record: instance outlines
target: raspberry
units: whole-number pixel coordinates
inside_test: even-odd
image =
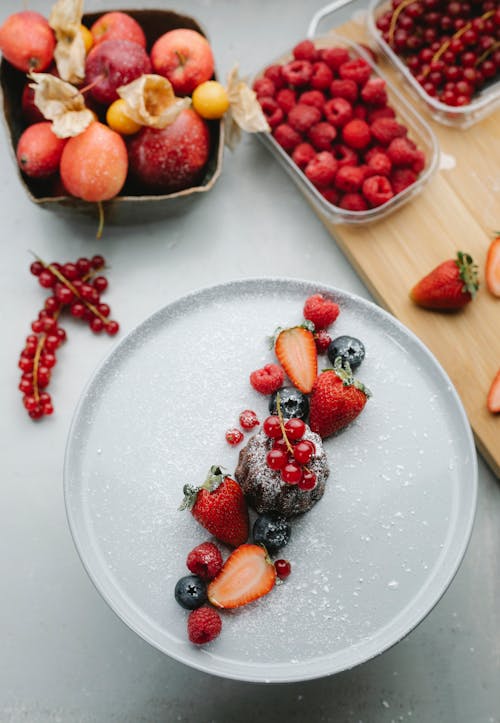
[[[375,140],[383,145],[388,145],[395,138],[406,135],[407,129],[393,118],[378,118],[371,125],[371,131]]]
[[[366,201],[361,194],[355,193],[346,193],[342,198],[339,203],[339,207],[346,210],[357,211],[363,211],[368,209],[368,205]]]
[[[294,150],[292,154],[292,158],[297,165],[303,170],[311,160],[316,156],[316,152],[312,145],[308,143],[304,142],[299,144]]]
[[[383,176],[374,176],[365,180],[362,187],[363,194],[368,202],[372,207],[379,206],[389,201],[394,195],[392,187],[387,177]]]
[[[382,118],[395,118],[395,112],[393,108],[389,106],[379,108],[375,108],[369,111],[368,116],[368,122],[372,124],[375,121]]]
[[[285,81],[282,75],[282,66],[278,64],[273,65],[269,66],[264,70],[264,76],[272,81],[277,91],[285,86]]]
[[[299,98],[299,103],[313,106],[317,108],[321,111],[323,110],[326,100],[324,95],[321,91],[317,90],[310,90],[302,93]]]
[[[332,97],[341,97],[352,103],[358,98],[358,88],[356,84],[353,80],[345,79],[334,79],[330,86],[330,92]]]
[[[352,105],[346,99],[339,97],[330,100],[325,103],[323,112],[327,121],[337,128],[341,128],[352,119],[353,115]]]
[[[335,179],[335,184],[336,188],[342,191],[352,193],[358,191],[363,183],[365,176],[361,167],[357,167],[345,165],[339,169]]]
[[[314,323],[315,331],[324,330],[329,326],[337,319],[340,310],[338,306],[333,300],[329,299],[318,293],[311,296],[306,299],[303,310],[304,318]]]
[[[233,428],[226,431],[225,436],[226,441],[232,446],[238,445],[243,439],[243,435],[241,431],[237,428]]]
[[[306,132],[311,126],[319,122],[321,118],[321,111],[313,106],[299,103],[291,109],[288,115],[288,122],[291,127],[302,133]]]
[[[412,168],[414,172],[418,174],[424,169],[425,165],[425,154],[419,150],[415,150],[414,160],[412,164]]]
[[[337,161],[339,168],[343,166],[348,165],[353,166],[358,165],[358,156],[354,150],[343,144],[336,144],[332,150],[334,156]]]
[[[349,60],[349,55],[348,50],[342,47],[332,47],[330,48],[325,48],[320,51],[320,57],[332,70],[337,71],[340,66]]]
[[[360,57],[353,60],[347,61],[340,66],[338,70],[339,74],[342,79],[346,79],[353,80],[357,85],[361,86],[365,84],[371,75],[371,70],[370,65],[362,58]]]
[[[390,174],[392,167],[392,163],[390,159],[386,153],[377,152],[370,155],[370,157],[367,161],[368,166],[375,171],[375,175],[380,175],[387,176]]]
[[[303,86],[308,84],[312,75],[312,63],[306,60],[295,60],[282,66],[282,72],[283,76],[288,83],[293,86]]]
[[[385,81],[381,78],[375,77],[369,79],[365,84],[361,90],[361,97],[365,103],[376,106],[385,106],[388,100]]]
[[[289,125],[284,122],[273,129],[273,134],[275,139],[283,148],[287,152],[291,153],[296,146],[302,141],[302,136]]]
[[[314,334],[314,338],[316,347],[318,354],[325,354],[331,342],[331,338],[329,334],[324,330],[320,330]]]
[[[223,561],[221,553],[217,546],[211,542],[204,542],[193,549],[187,556],[186,565],[191,572],[206,581],[212,580],[218,573],[222,567]]]
[[[368,111],[365,105],[359,104],[359,103],[353,106],[353,117],[360,120],[366,121],[368,116]]]
[[[285,377],[284,372],[280,366],[274,363],[266,364],[263,368],[253,371],[250,375],[250,383],[256,391],[266,395],[271,394],[279,389],[283,384]]]
[[[397,168],[390,174],[390,180],[395,194],[398,194],[417,181],[417,176],[414,171],[408,168]]]
[[[213,607],[203,606],[189,613],[187,624],[188,636],[190,641],[195,644],[200,645],[213,641],[220,634],[222,626],[222,621],[218,612]]]
[[[387,153],[392,162],[396,166],[411,166],[416,159],[416,152],[410,141],[404,137],[393,138],[388,147]]]
[[[376,52],[369,46],[363,43],[358,43],[358,46],[362,48],[369,57],[373,64],[376,64],[378,60],[377,57]]]
[[[372,146],[370,149],[365,152],[364,159],[367,164],[371,158],[376,154],[381,153],[386,154],[387,150],[384,146],[380,145],[375,145],[377,146]]]
[[[364,164],[357,167],[362,171],[363,175],[363,180],[364,180],[375,175],[384,175],[382,174],[378,174],[376,170],[375,170],[367,164]]]
[[[272,80],[266,77],[260,77],[255,81],[253,85],[253,89],[257,95],[257,97],[266,96],[270,97],[274,97],[276,90],[276,88]]]
[[[320,61],[313,64],[312,74],[310,84],[313,89],[320,90],[326,90],[330,85],[333,79],[333,73],[326,63]]]
[[[330,124],[326,122],[320,122],[310,128],[308,133],[308,137],[312,144],[318,151],[325,150],[331,150],[332,144],[337,135],[335,128]]]
[[[310,181],[316,186],[322,187],[327,186],[334,180],[337,169],[337,162],[331,153],[327,151],[322,151],[315,156],[308,164],[305,169],[305,174]]]
[[[316,48],[314,44],[311,40],[307,39],[296,45],[293,49],[293,55],[296,60],[303,60],[314,61],[317,56],[317,52]]]
[[[252,429],[260,424],[256,414],[253,410],[247,409],[240,413],[239,418],[240,425],[243,429],[247,430]]]
[[[338,205],[339,195],[336,189],[332,187],[330,187],[323,189],[319,189],[320,193],[325,199],[327,201],[333,205]]]
[[[259,102],[262,110],[271,128],[278,126],[284,120],[284,114],[282,110],[275,99],[271,97],[259,97]]]
[[[345,125],[342,132],[344,142],[349,146],[356,149],[363,149],[369,145],[371,138],[370,128],[365,121],[358,119],[354,119]]]
[[[294,90],[287,88],[283,88],[278,91],[276,95],[276,101],[283,112],[287,115],[296,103],[296,94]]]

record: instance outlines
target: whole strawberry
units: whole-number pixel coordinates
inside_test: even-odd
[[[440,264],[414,286],[410,292],[410,298],[418,305],[428,309],[453,311],[461,309],[472,300],[479,286],[477,271],[477,267],[470,255],[462,252],[458,252],[456,259],[450,259]]]
[[[342,359],[336,358],[334,368],[325,370],[317,377],[310,396],[310,429],[324,438],[334,434],[348,425],[358,416],[363,409],[370,394],[369,390],[360,382],[354,378],[348,363],[342,364]]]
[[[236,547],[247,541],[249,533],[249,518],[246,500],[238,483],[223,473],[220,467],[212,466],[205,482],[199,487],[185,485],[183,490],[185,497],[179,509],[190,509],[193,516],[203,527],[220,541],[231,546]]]

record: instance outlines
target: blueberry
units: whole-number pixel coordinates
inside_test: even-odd
[[[280,396],[280,405],[282,414],[285,419],[295,418],[299,418],[305,421],[309,413],[309,400],[307,396],[294,387],[283,387],[271,395],[269,403],[269,410],[271,414],[277,415],[277,404],[276,399],[278,392]]]
[[[279,517],[275,517],[265,514],[258,517],[255,521],[253,528],[253,538],[254,542],[264,544],[269,553],[274,553],[287,544],[290,538],[291,528],[286,519]]]
[[[329,359],[333,365],[336,358],[341,357],[343,363],[348,362],[351,368],[354,369],[360,365],[365,356],[365,348],[362,342],[356,338],[346,335],[335,338],[330,343],[327,352]]]
[[[201,578],[196,575],[188,575],[179,579],[175,587],[175,599],[184,609],[193,610],[198,608],[207,601],[207,591],[206,584]]]

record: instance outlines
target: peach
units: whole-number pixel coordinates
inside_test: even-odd
[[[184,28],[179,28],[167,32],[156,41],[151,50],[151,61],[155,72],[167,78],[171,83],[177,95],[189,95],[199,85],[213,76],[214,70],[214,59],[210,45],[206,38],[196,31]]]
[[[63,151],[60,167],[61,180],[70,194],[87,201],[103,201],[112,198],[118,194],[125,183],[128,167],[127,151],[124,141],[120,135],[103,124],[97,121],[92,123],[83,133],[69,139]]]
[[[28,176],[34,178],[47,178],[58,171],[62,154],[67,140],[59,138],[52,132],[52,122],[44,121],[29,126],[22,134],[17,145],[16,154],[19,167]]]
[[[126,13],[118,11],[112,11],[104,14],[97,19],[93,24],[90,29],[95,45],[108,40],[126,40],[137,43],[146,49],[146,40],[145,35],[140,25],[133,17]]]
[[[41,72],[47,69],[51,64],[56,43],[54,34],[47,21],[41,14],[33,11],[21,11],[8,17],[0,28],[0,49],[5,58],[16,68],[26,73],[32,71]]]
[[[166,193],[174,192],[191,186],[200,181],[204,167],[209,157],[210,139],[207,123],[193,109],[185,109],[179,114],[174,123],[160,130],[144,126],[128,143],[129,162],[131,174],[140,184],[155,191]]]

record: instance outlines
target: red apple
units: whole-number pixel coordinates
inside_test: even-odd
[[[129,83],[143,74],[151,72],[151,63],[145,50],[139,44],[125,40],[107,40],[92,48],[87,57],[85,68],[85,85],[91,86],[88,92],[97,102],[108,105],[118,98],[117,89],[121,86]]]
[[[55,47],[55,36],[47,21],[41,14],[31,11],[21,11],[8,17],[0,28],[0,50],[6,59],[16,68],[26,73],[33,71],[41,72],[48,68],[52,61]]]
[[[93,38],[95,46],[108,40],[127,40],[141,45],[141,47],[146,48],[146,40],[144,32],[138,22],[132,17],[124,12],[116,11],[111,11],[99,17],[90,28]]]
[[[207,123],[192,109],[184,109],[173,123],[162,130],[144,127],[128,142],[129,166],[131,174],[142,186],[155,191],[169,193],[191,187],[200,181],[209,156],[210,146],[210,137]]]
[[[189,95],[201,83],[212,78],[214,71],[214,60],[211,48],[206,38],[194,30],[179,28],[170,31],[161,36],[154,44],[151,51],[151,61],[155,72],[167,78],[171,83],[177,95]]]
[[[101,201],[110,199],[117,195],[125,183],[128,168],[127,149],[121,136],[107,126],[98,122],[92,122],[83,133],[69,139],[64,148],[60,165],[60,173],[63,184],[70,194],[88,201]]]
[[[58,171],[63,150],[68,140],[59,138],[52,132],[52,122],[45,121],[29,126],[22,134],[17,145],[16,154],[19,166],[26,175],[33,178],[45,178],[52,175]]]

